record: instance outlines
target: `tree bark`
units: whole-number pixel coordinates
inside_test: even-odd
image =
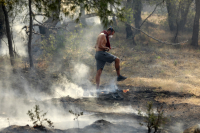
[[[33,66],[32,53],[31,48],[32,34],[33,23],[32,16],[32,10],[31,3],[32,5],[32,0],[29,0],[29,14],[30,18],[29,27],[29,35],[28,46],[28,50],[29,58],[30,68],[31,68],[35,67]]]
[[[5,21],[6,29],[6,33],[8,41],[9,52],[11,65],[14,66],[14,56],[12,43],[12,39],[11,35],[10,26],[9,22],[8,13],[4,4],[2,4],[2,8],[4,13]]]
[[[198,46],[198,42],[199,30],[199,25],[200,11],[200,0],[195,0],[196,4],[196,12],[194,21],[193,30],[192,41],[191,45],[194,46]]]
[[[174,39],[174,43],[178,43],[178,35],[180,26],[178,25],[180,24],[179,21],[179,12],[182,4],[182,0],[181,2],[180,0],[179,5],[176,18],[176,29],[177,27],[176,32]]]
[[[166,0],[166,4],[168,13],[168,19],[169,27],[170,31],[173,31],[177,29],[176,26],[176,4],[175,0]]]
[[[130,25],[126,24],[125,27],[126,25],[126,37],[127,39],[131,37],[132,37],[133,33],[133,32]],[[127,8],[131,8],[132,6],[132,2],[131,4],[132,1],[131,0],[127,0],[126,7]],[[130,14],[129,13],[129,15],[130,15]],[[128,20],[129,22],[129,19]]]
[[[185,25],[187,21],[187,18],[190,6],[193,1],[194,0],[183,0],[181,3],[180,7],[181,17],[179,25],[179,29],[182,31],[186,30],[185,29]]]
[[[140,0],[135,0],[134,3],[134,11],[133,16],[135,23],[135,27],[139,29],[140,28],[141,20],[142,20],[141,17],[142,5],[142,1]]]
[[[133,16],[135,24],[135,27],[139,29],[140,29],[141,21],[142,20],[141,17],[142,5],[142,1],[140,0],[134,0],[133,3],[133,10],[134,8]],[[139,33],[141,32],[139,31],[134,29],[132,37],[133,43],[133,45],[137,45],[135,41],[135,36]]]
[[[4,33],[4,23],[5,19],[4,21],[4,16],[2,8],[2,4],[0,4],[0,39],[3,37]]]
[[[129,39],[127,38],[132,37],[133,33],[130,25],[126,24],[126,38]]]

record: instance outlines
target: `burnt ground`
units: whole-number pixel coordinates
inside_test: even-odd
[[[185,99],[193,97],[200,98],[191,94],[170,92],[168,91],[162,91],[161,88],[157,88],[126,86],[118,86],[120,91],[118,91],[118,97],[114,97],[110,93],[106,94],[106,92],[100,94],[99,97],[86,97],[75,99],[68,96],[60,98],[55,98],[50,101],[59,106],[61,105],[68,111],[68,106],[75,106],[85,113],[91,114],[89,118],[99,118],[106,119],[108,118],[119,122],[114,124],[106,121],[97,121],[94,123],[81,129],[75,128],[70,129],[66,130],[47,130],[44,132],[58,132],[75,133],[98,132],[103,131],[107,133],[116,132],[122,132],[126,133],[135,132],[146,132],[147,130],[144,126],[138,129],[134,128],[129,122],[125,121],[119,121],[122,120],[135,119],[138,123],[142,122],[142,117],[137,115],[138,110],[145,112],[147,103],[150,101],[153,103],[154,110],[157,107],[163,106],[164,115],[171,120],[163,127],[163,132],[174,133],[180,133],[180,130],[176,130],[176,124],[181,122],[183,130],[195,125],[199,122],[200,112],[200,106],[189,104],[184,103],[178,104],[174,104],[174,102],[168,104],[164,102],[160,103],[156,99],[160,98],[164,98]],[[40,131],[33,128],[24,126],[26,127],[18,127],[18,131],[27,131],[35,133]],[[17,127],[11,126],[0,133],[16,131]],[[121,90],[128,89],[130,90],[125,93]],[[49,100],[43,101],[44,103],[49,102]]]
[[[83,128],[74,128],[66,130],[53,129],[45,128],[46,127],[38,128],[34,128],[27,125],[25,126],[18,126],[14,125],[7,128],[2,131],[0,131],[2,133],[10,133],[14,132],[21,133],[39,133],[37,132],[44,133],[94,133],[98,132],[111,133],[111,132],[120,133],[124,132],[129,133],[138,132],[136,133],[144,132],[144,129],[142,132],[138,130],[133,128],[133,127],[125,125],[114,124],[110,123],[112,122],[106,121],[102,119],[103,120],[98,120],[96,121],[92,124]],[[126,131],[123,130],[126,129]]]
[[[200,117],[200,106],[195,105],[191,104],[183,103],[176,104],[173,102],[170,104],[164,102],[160,103],[156,99],[160,98],[164,98],[185,99],[193,97],[199,98],[192,94],[180,93],[165,91],[161,91],[161,88],[138,87],[130,86],[119,86],[119,90],[128,89],[130,90],[126,93],[120,92],[122,98],[113,98],[113,96],[109,94],[102,94],[97,98],[90,98],[74,99],[67,97],[63,97],[61,100],[63,104],[75,104],[79,107],[84,111],[89,112],[96,112],[95,116],[100,117],[110,117],[114,119],[119,119],[121,116],[121,119],[130,118],[138,120],[138,123],[141,122],[141,117],[137,115],[137,111],[138,109],[145,112],[146,111],[146,107],[148,102],[151,101],[153,104],[154,110],[155,108],[163,106],[164,115],[171,120],[163,127],[167,132],[172,133],[181,132],[173,128],[177,123],[181,123],[182,125],[183,130],[188,128],[194,125],[198,124]],[[121,113],[117,112],[107,113],[103,111],[102,112],[103,108],[111,108],[114,106],[113,110],[116,110],[125,106],[130,106],[136,112],[132,113]]]

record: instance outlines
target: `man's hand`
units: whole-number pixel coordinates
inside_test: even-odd
[[[108,52],[109,51],[109,47],[108,47],[104,50]]]

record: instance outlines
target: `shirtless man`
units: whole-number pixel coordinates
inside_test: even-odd
[[[122,81],[126,79],[128,77],[121,76],[120,73],[120,62],[119,58],[118,58],[115,56],[107,52],[111,49],[110,45],[109,38],[113,38],[111,37],[113,36],[115,32],[113,28],[109,28],[107,31],[103,31],[102,33],[98,35],[97,42],[95,48],[96,48],[96,52],[95,56],[97,68],[96,81],[96,86],[98,90],[100,82],[100,77],[103,69],[106,63],[106,62],[113,63],[111,62],[115,61],[115,65],[116,71],[118,78],[117,76],[117,81]]]

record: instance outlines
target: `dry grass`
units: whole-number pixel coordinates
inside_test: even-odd
[[[121,61],[122,74],[124,74],[129,77],[128,79],[123,82],[120,82],[119,85],[141,86],[152,87],[162,87],[161,91],[168,91],[175,92],[190,93],[199,96],[200,94],[200,70],[199,65],[200,67],[200,63],[199,56],[200,58],[200,53],[198,49],[191,48],[188,44],[183,45],[178,48],[172,46],[168,46],[159,44],[155,44],[147,45],[141,44],[137,46],[132,46],[128,45],[124,48],[118,47],[120,48],[115,49],[113,53],[120,57],[125,56],[125,60]],[[193,102],[199,105],[199,100],[195,99]]]
[[[199,69],[200,63],[200,53],[198,49],[191,48],[188,44],[183,45],[178,48],[173,46],[168,46],[160,44],[153,44],[147,45],[141,44],[137,46],[132,46],[128,45],[124,48],[118,48],[113,51],[113,53],[122,59],[121,64],[121,73],[129,78],[123,82],[117,83],[120,85],[153,87],[162,88],[156,91],[163,91],[178,92],[187,94],[188,93],[193,94],[200,97],[200,67]],[[194,97],[195,98],[184,99],[186,100],[177,99],[176,102],[179,103],[190,103],[200,105],[199,99]],[[173,97],[168,99],[156,99],[162,102],[162,101],[169,102],[174,101]],[[124,61],[121,57],[125,57]]]
[[[157,101],[164,102],[168,104],[172,104],[172,103],[176,104],[185,103],[197,105],[199,106],[200,104],[200,99],[198,98],[193,97],[189,98],[183,98],[185,99],[181,98],[174,98],[176,97],[169,98],[165,98],[161,97],[163,98],[156,98]]]

